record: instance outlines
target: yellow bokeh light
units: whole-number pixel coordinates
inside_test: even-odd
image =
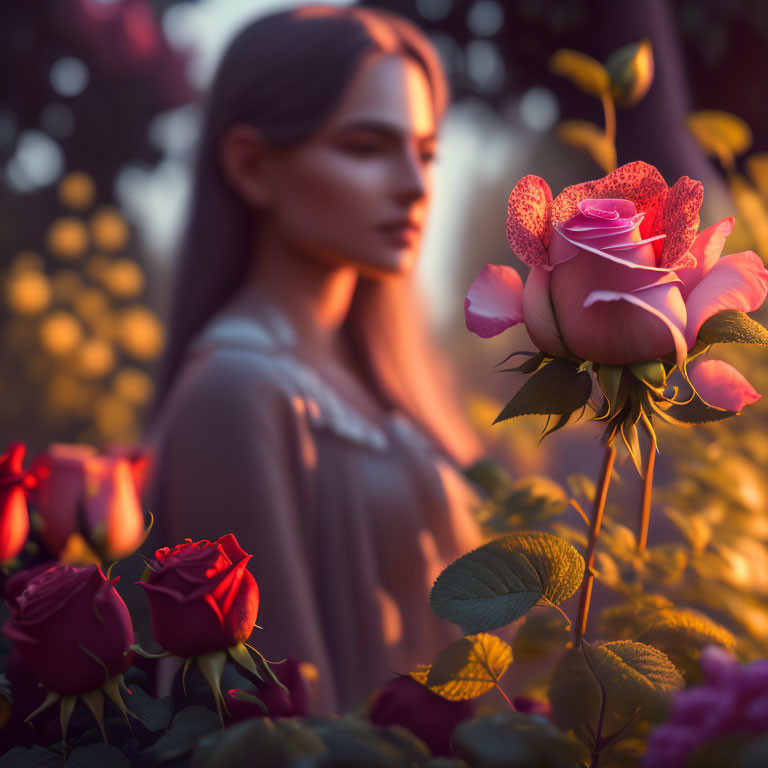
[[[100,378],[111,372],[116,365],[116,356],[113,346],[106,340],[99,338],[90,338],[84,342],[77,352],[77,365],[79,373],[83,376],[89,378]]]
[[[121,439],[134,428],[135,417],[133,409],[130,405],[118,397],[111,395],[106,395],[97,402],[94,409],[94,425],[103,436],[108,439]]]
[[[81,290],[75,298],[73,303],[75,310],[80,317],[91,325],[96,322],[109,311],[109,300],[107,296],[101,289],[94,287],[86,287]]]
[[[122,299],[134,298],[140,294],[144,288],[145,281],[143,272],[136,262],[127,258],[115,260],[106,271],[102,279],[103,285],[116,297]]]
[[[51,279],[53,297],[55,301],[69,304],[73,303],[80,292],[83,288],[83,281],[80,275],[74,269],[60,269],[55,272]]]
[[[60,183],[58,189],[59,197],[63,205],[69,208],[77,210],[83,210],[89,207],[93,204],[96,190],[94,181],[91,176],[83,172],[71,172],[64,177]]]
[[[126,352],[137,360],[146,361],[155,360],[162,350],[164,341],[163,329],[156,315],[150,310],[143,306],[137,305],[125,309],[120,315],[118,330],[118,339],[121,346]]]
[[[15,272],[27,270],[43,270],[45,263],[41,256],[36,252],[29,250],[25,250],[17,253],[10,266],[11,270]]]
[[[25,270],[10,276],[6,284],[6,300],[10,309],[20,315],[31,316],[44,311],[50,304],[52,292],[50,282],[44,273],[36,270]]]
[[[76,317],[68,311],[60,310],[52,313],[43,319],[39,330],[41,344],[46,351],[54,355],[65,355],[73,351],[78,345],[82,338],[82,328]]]
[[[54,221],[49,228],[47,238],[48,249],[56,256],[65,260],[76,260],[88,249],[88,232],[84,223],[78,218],[71,216],[64,216]]]
[[[135,367],[123,367],[116,373],[113,382],[113,389],[120,398],[136,406],[144,405],[152,397],[154,388],[150,376],[144,371]]]
[[[103,207],[94,213],[90,220],[91,235],[97,248],[110,252],[114,252],[122,249],[128,241],[129,233],[128,226],[118,210],[112,207]]]

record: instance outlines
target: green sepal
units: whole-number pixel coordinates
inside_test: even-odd
[[[259,680],[263,681],[263,677],[259,671],[257,666],[244,643],[240,643],[227,649],[227,652],[233,661],[243,667],[256,676]]]
[[[64,696],[61,700],[60,715],[60,723],[62,731],[63,747],[66,752],[66,736],[70,720],[76,704],[77,694]]]
[[[638,379],[653,389],[658,390],[666,386],[667,376],[666,371],[662,362],[657,360],[629,365],[630,372]]]
[[[217,711],[222,727],[225,727],[222,711],[222,704],[225,712],[229,715],[221,689],[220,683],[227,659],[227,651],[216,651],[209,653],[200,655],[195,658],[197,665],[210,687],[215,699]]]
[[[619,392],[624,369],[620,366],[600,365],[597,374],[598,383],[606,399],[608,406],[607,412],[600,418],[604,418],[616,412],[618,403]]]
[[[107,743],[107,738],[104,723],[104,695],[101,689],[97,689],[80,694],[81,698],[94,716],[105,743]]]

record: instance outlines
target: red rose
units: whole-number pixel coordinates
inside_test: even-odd
[[[246,567],[251,557],[240,548],[233,534],[227,534],[214,542],[186,540],[184,544],[157,550],[148,582],[141,583],[147,593],[154,637],[163,648],[181,657],[190,657],[226,649],[244,642],[251,634],[258,614],[259,596],[257,583]]]
[[[81,568],[59,565],[34,574],[20,590],[14,587],[21,586],[17,578],[7,598],[11,615],[2,632],[11,639],[41,684],[47,689],[64,695],[82,693],[99,688],[108,678],[121,673],[129,666],[132,658],[133,628],[128,609],[114,588],[114,581],[107,580],[96,564]]]
[[[50,553],[57,556],[64,550],[71,535],[82,530],[87,534],[88,542],[104,560],[121,559],[133,553],[144,539],[144,518],[139,502],[132,463],[127,459],[97,454],[93,447],[82,445],[52,445],[46,452],[37,456],[31,468],[37,482],[37,502],[42,524],[41,535]]]
[[[473,707],[471,701],[449,701],[430,691],[427,687],[407,676],[402,676],[395,679],[380,689],[370,708],[369,718],[372,723],[379,726],[401,725],[419,737],[430,749],[434,756],[447,756],[453,753],[451,736],[454,729],[458,724],[472,717]]]
[[[26,448],[24,444],[19,442],[12,442],[6,452],[0,456],[0,562],[5,562],[14,558],[21,550],[26,542],[29,530],[29,520],[24,483],[25,474],[22,465]]]

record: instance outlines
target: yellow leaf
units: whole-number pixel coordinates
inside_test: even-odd
[[[448,700],[456,701],[476,698],[493,688],[506,671],[512,661],[513,655],[511,646],[496,636],[484,633],[465,637],[445,649],[436,656],[432,664],[419,667],[410,674],[413,679],[427,686],[430,690]]]
[[[749,149],[752,144],[752,132],[748,125],[740,118],[727,112],[719,110],[703,110],[689,114],[686,120],[688,128],[705,153],[718,158],[724,167],[729,168],[733,167],[733,158]]]
[[[653,81],[654,73],[654,63],[651,43],[647,38],[639,42],[624,46],[611,54],[605,65],[611,80],[611,93],[618,107],[628,108],[637,104],[647,93]]]
[[[573,147],[587,151],[598,166],[605,172],[610,172],[616,168],[616,151],[613,143],[599,126],[589,122],[580,120],[565,120],[558,125],[556,131],[559,138],[565,143]]]
[[[746,226],[751,236],[753,249],[765,259],[768,254],[768,212],[765,205],[755,190],[741,174],[731,173],[729,177],[730,189],[737,207],[740,219]]]
[[[761,152],[750,155],[746,160],[746,167],[755,187],[766,203],[768,203],[768,152]]]
[[[578,51],[564,48],[556,51],[549,60],[549,68],[554,73],[565,77],[572,81],[583,92],[593,96],[600,97],[607,93],[610,87],[610,77],[605,67],[598,61],[592,57]]]

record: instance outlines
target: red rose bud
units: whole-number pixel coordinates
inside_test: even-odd
[[[144,540],[144,518],[139,501],[131,463],[126,458],[98,455],[91,446],[68,445],[52,445],[47,452],[36,457],[32,470],[37,480],[38,506],[42,524],[41,534],[46,546],[53,555],[59,556],[65,548],[71,534],[85,532],[89,543],[104,560],[121,559],[133,553]]]
[[[22,464],[26,449],[25,444],[18,442],[12,442],[5,453],[0,456],[0,562],[5,562],[16,557],[26,542],[29,530],[29,519],[24,482],[25,475]]]
[[[419,737],[430,749],[434,756],[447,756],[453,752],[451,736],[454,729],[458,724],[472,717],[473,707],[470,701],[449,701],[434,693],[408,676],[400,676],[384,686],[378,693],[371,706],[369,718],[372,723],[379,726],[401,725]]]
[[[77,567],[58,565],[37,573],[24,584],[17,580],[11,594],[7,595],[11,615],[2,632],[12,640],[37,679],[46,689],[63,695],[83,693],[100,688],[107,679],[123,672],[130,664],[132,656],[133,628],[128,609],[114,587],[97,566]]]
[[[251,557],[240,548],[233,534],[228,534],[213,542],[188,540],[172,549],[164,548],[156,551],[148,582],[142,582],[148,597],[153,634],[158,643],[168,651],[182,657],[191,657],[228,649],[247,640],[253,629],[258,614],[259,594],[257,583],[246,567]]]
[[[239,722],[252,717],[267,716],[271,718],[280,717],[300,717],[308,714],[308,686],[301,672],[301,664],[294,658],[290,657],[278,664],[271,665],[272,671],[285,688],[281,687],[266,674],[264,680],[258,680],[252,675],[245,673],[252,683],[249,687],[227,690],[225,697],[230,722]],[[253,701],[250,697],[256,697],[262,704]]]

